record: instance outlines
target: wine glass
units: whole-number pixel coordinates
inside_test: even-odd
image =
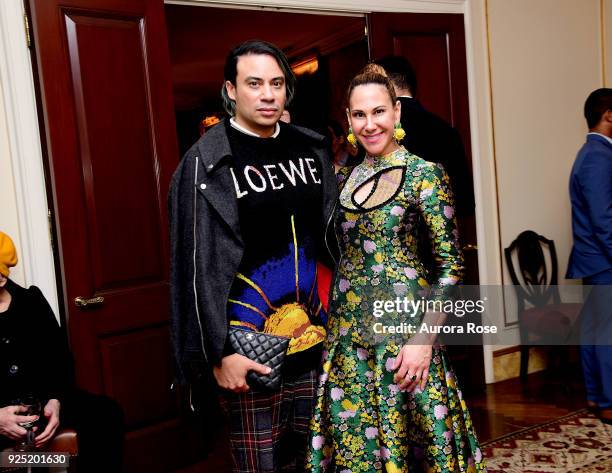
[[[41,401],[34,396],[24,396],[15,403],[23,408],[20,414],[26,416],[38,416],[38,419],[31,421],[20,423],[18,424],[27,430],[26,438],[17,446],[17,451],[29,451],[34,449],[34,444],[35,434],[33,429],[41,415],[42,409]]]

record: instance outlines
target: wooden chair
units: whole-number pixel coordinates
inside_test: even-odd
[[[44,452],[69,454],[71,458],[70,465],[67,469],[61,468],[54,468],[51,470],[55,473],[71,473],[76,471],[74,463],[74,459],[78,454],[78,447],[77,434],[75,430],[68,428],[60,428],[56,433],[52,440],[43,448]],[[28,468],[0,468],[1,471],[6,473],[10,472],[21,473],[28,471]],[[11,447],[4,450],[6,452],[15,452],[14,447]]]
[[[44,451],[69,454],[71,458],[70,465],[65,472],[70,473],[76,471],[74,464],[75,462],[75,458],[78,454],[78,443],[77,434],[75,430],[68,428],[60,428],[56,434],[45,449]],[[63,470],[54,469],[53,472],[63,473]]]
[[[550,352],[567,361],[567,352],[561,344],[568,341],[582,306],[576,303],[561,303],[558,287],[558,264],[554,242],[532,231],[528,230],[521,233],[505,251],[505,257],[511,279],[516,291],[521,345],[520,373],[521,383],[526,381],[528,371],[529,349],[531,345],[553,345]],[[516,272],[513,260],[514,254],[518,263],[519,273]],[[544,249],[549,253],[550,268],[547,264]]]

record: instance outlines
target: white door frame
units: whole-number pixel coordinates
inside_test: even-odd
[[[471,136],[478,245],[479,275],[482,285],[501,285],[501,270],[498,202],[493,141],[487,11],[487,0],[353,0],[245,0],[235,1],[213,0],[167,0],[166,3],[232,8],[255,8],[260,10],[344,13],[396,12],[409,13],[460,13],[464,14]],[[40,286],[56,312],[58,297],[53,258],[47,221],[48,206],[45,189],[32,68],[24,37],[22,0],[1,0],[0,6],[0,79],[3,91],[9,131],[12,163],[17,195],[20,234],[22,241],[22,260],[25,265],[26,283]],[[486,382],[493,382],[492,347],[485,344],[484,353]]]
[[[57,316],[59,312],[58,303],[58,292],[49,223],[49,207],[47,201],[32,66],[26,41],[23,4],[21,0],[0,0],[0,85],[2,89],[5,107],[0,113],[6,112],[11,162],[15,187],[20,243],[20,264],[23,265],[26,285],[36,285],[41,289]]]
[[[247,0],[232,1],[228,0],[163,0],[168,4],[196,5],[226,8],[254,8],[259,10],[282,11],[298,11],[308,13],[335,12],[358,13],[385,12],[430,13],[464,13],[464,7],[466,0],[359,0]]]

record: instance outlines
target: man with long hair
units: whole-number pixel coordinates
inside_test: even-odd
[[[170,215],[172,247],[172,313],[173,339],[181,381],[191,385],[199,378],[212,378],[219,389],[219,400],[228,414],[234,471],[265,473],[302,470],[322,342],[325,335],[325,315],[317,294],[316,262],[326,226],[330,220],[337,192],[333,173],[323,137],[311,131],[280,122],[281,114],[294,95],[295,78],[286,58],[278,47],[262,41],[248,41],[233,49],[227,57],[221,94],[229,118],[211,129],[186,153],[173,178],[170,196]],[[266,377],[270,368],[236,352],[229,340],[229,331],[238,329],[290,338],[279,390],[267,390],[246,379],[250,371]]]

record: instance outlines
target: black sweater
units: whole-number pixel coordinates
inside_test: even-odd
[[[0,406],[10,405],[23,396],[34,395],[44,403],[49,399],[63,400],[73,385],[71,358],[64,333],[59,326],[50,306],[39,289],[34,286],[26,289],[9,280],[5,287],[13,297],[7,311],[0,313]]]

